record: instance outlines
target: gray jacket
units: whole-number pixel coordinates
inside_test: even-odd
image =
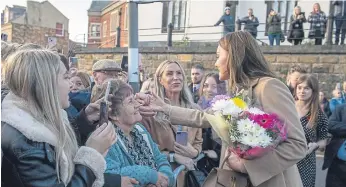
[[[253,16],[255,17],[251,20],[248,15],[247,17],[246,15],[246,17],[241,18],[243,19],[238,19],[236,23],[239,24],[244,24],[244,31],[246,31],[254,35],[257,35],[257,27],[259,26],[259,22],[257,17]]]
[[[271,16],[273,15],[269,15],[267,20],[268,26],[268,34],[277,34],[282,32],[281,29],[281,19],[280,15],[276,14],[278,15]]]
[[[230,32],[234,32],[234,26],[235,22],[232,16],[230,15],[224,14],[218,21],[214,26],[216,26],[220,25],[221,21],[223,23],[224,27],[224,31]]]

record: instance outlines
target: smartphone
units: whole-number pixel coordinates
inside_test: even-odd
[[[182,145],[187,146],[188,140],[188,135],[187,131],[177,131],[176,136],[176,142]]]
[[[109,81],[107,85],[107,87],[104,99],[105,100],[101,101],[100,106],[100,115],[99,124],[100,126],[103,125],[103,124],[108,122],[108,98],[110,90],[110,86],[111,82]]]

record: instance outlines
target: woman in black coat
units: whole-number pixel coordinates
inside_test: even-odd
[[[288,37],[288,41],[291,43],[293,42],[294,45],[298,45],[301,44],[304,38],[304,32],[303,23],[305,23],[306,22],[305,13],[301,12],[301,8],[298,6],[294,8],[294,12],[290,19],[291,24],[290,25]]]

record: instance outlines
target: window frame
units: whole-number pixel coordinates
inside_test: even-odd
[[[97,39],[101,38],[102,34],[101,33],[101,23],[90,23],[90,32],[89,37],[92,39]],[[99,28],[99,36],[96,35],[96,36],[93,35],[94,31],[93,33],[93,26],[98,26]],[[96,29],[96,34],[97,32],[97,27]]]
[[[109,33],[110,31],[110,36],[113,36],[117,34],[116,29],[118,26],[119,28],[119,19],[120,21],[119,16],[119,10],[117,10],[113,11],[110,15],[110,29]],[[114,13],[116,16],[115,15],[116,19],[114,20],[115,24],[114,31],[112,31],[112,26]]]
[[[62,23],[56,22],[55,35],[55,36],[60,37],[64,37],[64,24]],[[60,29],[57,28],[57,24],[61,24],[62,26],[62,28]],[[61,30],[61,34],[59,34],[58,35],[57,30]]]
[[[107,36],[107,32],[108,26],[107,21],[104,21],[102,25],[102,38],[108,37]]]
[[[128,4],[126,4],[125,7],[124,12],[125,10],[124,15],[124,19],[123,17],[124,21],[124,30],[128,30]]]
[[[187,5],[187,1],[183,0],[178,0],[174,1],[169,1],[163,2],[162,20],[161,31],[163,33],[167,33],[168,31],[168,24],[172,23],[173,25],[173,31],[171,32],[178,33],[184,33],[185,31],[186,21]],[[174,14],[175,8],[174,10],[175,4],[175,3],[179,3],[179,10],[178,29],[174,28]],[[183,15],[184,19],[184,23],[182,26],[180,22],[182,18]],[[182,11],[183,6],[185,6],[185,10],[184,14],[181,13]]]

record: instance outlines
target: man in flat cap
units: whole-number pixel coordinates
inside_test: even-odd
[[[102,59],[104,60],[100,60],[95,63],[92,68],[94,80],[96,85],[102,85],[105,81],[109,79],[113,79],[118,78],[119,74],[122,70],[120,65],[113,60],[109,59]]]

